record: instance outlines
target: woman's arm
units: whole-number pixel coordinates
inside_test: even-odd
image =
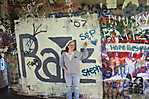
[[[88,57],[89,53],[86,47],[87,47],[87,43],[86,41],[83,45],[83,47],[84,47],[82,52],[81,53],[81,60],[86,59]]]
[[[60,67],[63,68],[64,68],[64,53],[61,54],[60,63]]]
[[[65,66],[64,57],[64,53],[62,53],[60,60],[60,67],[64,69],[64,70],[68,70],[69,69]]]

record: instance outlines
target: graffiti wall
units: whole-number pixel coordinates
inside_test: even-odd
[[[83,60],[80,67],[81,85],[80,87],[81,91],[81,95],[86,99],[106,98],[111,99],[120,97],[124,96],[124,99],[131,99],[137,95],[148,95],[149,89],[148,84],[149,86],[148,78],[149,80],[149,11],[148,0],[98,0],[102,2],[95,3],[94,0],[83,1],[81,5],[77,3],[72,4],[72,7],[69,7],[67,5],[63,6],[57,5],[58,3],[51,2],[52,6],[46,6],[50,9],[53,8],[53,10],[49,10],[44,7],[46,4],[50,4],[50,0],[49,3],[42,3],[36,4],[42,6],[41,15],[45,18],[34,18],[40,16],[40,13],[38,9],[34,12],[34,8],[36,8],[35,3],[27,4],[27,8],[30,7],[32,8],[27,10],[27,14],[24,18],[20,18],[21,20],[16,23],[16,36],[19,60],[19,72],[21,76],[20,84],[22,85],[22,90],[24,93],[37,95],[40,94],[48,94],[51,96],[65,96],[66,92],[66,86],[64,78],[64,72],[60,66],[60,62],[61,52],[68,41],[74,39],[77,41],[77,50],[82,52],[83,48],[83,43],[87,41],[87,49],[89,52],[89,56]],[[68,7],[70,10],[72,11],[68,11]]]
[[[126,93],[121,93],[120,89],[127,91],[130,94],[143,94],[146,89],[144,89],[144,88],[143,80],[145,82],[148,78],[149,80],[149,73],[148,69],[149,63],[148,57],[149,53],[149,28],[148,19],[149,14],[148,12],[144,12],[138,14],[134,16],[126,17],[128,16],[115,16],[111,14],[110,14],[100,17],[101,35],[101,46],[102,44],[101,51],[102,62],[103,72],[103,78],[105,82],[104,84],[104,88],[105,96],[107,92],[111,93],[113,89],[114,90],[115,90],[116,95],[115,96],[119,94],[124,94]],[[105,86],[111,86],[111,89],[107,90],[109,88]],[[127,85],[127,87],[121,86],[122,85]]]
[[[71,17],[40,19],[27,19],[16,24],[16,34],[17,44],[19,59],[19,68],[21,76],[20,84],[22,84],[22,90],[24,93],[31,94],[36,94],[34,95],[45,93],[50,95],[50,96],[54,95],[55,96],[64,96],[66,93],[66,85],[64,79],[64,73],[59,63],[60,61],[61,52],[64,48],[64,47],[69,40],[74,39],[77,41],[77,50],[80,51],[83,47],[83,43],[87,41],[87,49],[89,53],[88,57],[82,61],[80,68],[80,74],[81,78],[80,85],[81,92],[80,94],[84,97],[90,98],[93,99],[97,99],[102,98],[103,91],[102,90],[102,72],[100,71],[101,65],[102,67],[101,60],[100,52],[101,48],[100,43],[101,42],[100,37],[100,30],[98,22],[96,15],[87,15],[83,17]]]

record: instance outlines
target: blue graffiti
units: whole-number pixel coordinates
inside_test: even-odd
[[[94,38],[96,33],[95,29],[91,29],[93,30],[89,30],[89,31],[85,33],[81,33],[79,36],[81,40],[89,40],[92,45],[96,46],[98,41],[98,40]],[[96,26],[96,28],[97,28],[97,27]]]
[[[100,71],[100,66],[98,65],[93,66],[95,67],[85,68],[87,69],[82,69],[82,71],[81,71],[83,76],[90,76],[97,75]]]
[[[7,65],[6,64],[6,63],[3,57],[2,59],[1,57],[0,62],[0,70],[5,70]]]
[[[85,40],[86,39],[91,40],[92,36],[93,38],[96,32],[95,30],[89,30],[89,32],[83,33],[80,34],[80,38],[81,40]]]

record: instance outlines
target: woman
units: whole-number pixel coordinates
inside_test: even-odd
[[[74,93],[74,95],[75,99],[79,99],[79,92],[80,76],[80,61],[88,57],[88,53],[87,49],[84,49],[83,52],[78,52],[77,49],[76,44],[76,40],[71,40],[73,41],[69,41],[68,44],[67,43],[65,49],[62,53],[61,60],[61,66],[64,70],[65,76],[66,85],[68,90],[67,91],[67,97],[68,99],[72,99],[72,93]],[[87,43],[84,43],[84,47],[88,46],[87,45]]]

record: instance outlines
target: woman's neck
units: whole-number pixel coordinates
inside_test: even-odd
[[[75,51],[72,50],[68,50],[68,53],[73,53]]]

